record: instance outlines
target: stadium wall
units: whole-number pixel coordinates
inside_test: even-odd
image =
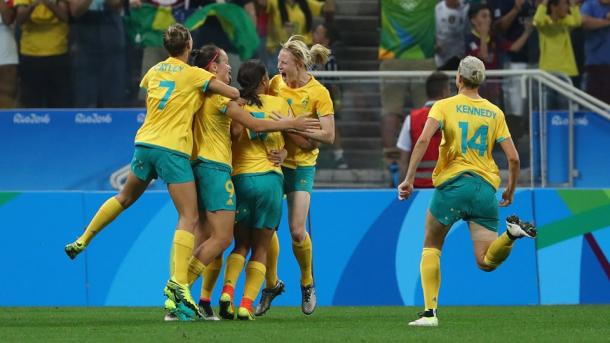
[[[146,116],[144,109],[89,109],[47,110],[0,110],[0,191],[81,190],[93,191],[111,190],[110,175],[130,163],[132,157],[134,135]],[[610,168],[610,122],[598,115],[588,112],[576,112],[575,117],[575,168],[578,174],[573,181],[576,187],[609,188],[610,184],[607,172]],[[568,181],[568,137],[567,112],[553,112],[546,113],[545,144],[547,148],[546,163],[549,185],[560,186]],[[536,180],[540,181],[540,134],[538,112],[533,112],[533,138],[534,172]],[[151,188],[162,190],[165,186],[156,182]]]
[[[167,278],[169,250],[177,215],[166,192],[151,191],[147,193],[94,240],[86,252],[72,262],[64,255],[63,246],[78,236],[99,205],[112,194],[108,192],[40,192],[0,193],[0,225],[5,243],[0,252],[4,277],[0,285],[0,306],[163,306],[162,289]],[[442,283],[440,302],[445,305],[518,305],[610,303],[610,190],[588,190],[522,189],[516,194],[515,203],[508,209],[501,209],[501,218],[516,212],[525,220],[534,220],[540,229],[537,242],[523,239],[516,244],[509,259],[495,272],[487,273],[477,270],[467,227],[462,222],[449,233],[442,256]],[[314,263],[319,305],[422,305],[419,261],[422,246],[424,216],[432,194],[430,190],[418,191],[408,201],[398,202],[393,190],[355,191],[314,191],[311,214],[312,236],[314,243]],[[287,284],[287,292],[277,299],[277,305],[300,305],[299,272],[292,251],[285,217],[280,228],[281,254],[278,274]]]

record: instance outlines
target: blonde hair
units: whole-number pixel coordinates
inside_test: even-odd
[[[325,64],[328,60],[331,53],[331,50],[319,44],[315,44],[309,49],[303,39],[305,37],[298,35],[293,35],[282,45],[282,49],[289,51],[296,59],[304,64],[308,68],[315,64]]]

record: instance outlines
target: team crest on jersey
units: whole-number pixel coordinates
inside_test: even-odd
[[[304,107],[307,107],[309,103],[310,99],[309,100],[309,96],[305,96],[301,101],[301,105]]]

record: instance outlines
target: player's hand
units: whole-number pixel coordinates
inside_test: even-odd
[[[241,97],[236,100],[235,100],[237,104],[241,107],[245,106],[247,104],[247,100],[245,100],[245,99]]]
[[[405,179],[397,188],[398,192],[398,199],[402,201],[403,200],[405,200],[409,198],[413,191],[413,182],[409,180]]]
[[[287,150],[284,149],[280,150],[276,150],[274,149],[269,152],[267,156],[269,161],[274,165],[272,166],[278,167],[282,164],[287,156]]]
[[[510,205],[513,201],[514,194],[514,190],[510,189],[508,189],[504,191],[502,195],[502,199],[499,203],[499,206],[502,207],[506,207]]]

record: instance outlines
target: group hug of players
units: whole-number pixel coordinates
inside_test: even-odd
[[[334,112],[329,92],[306,70],[313,64],[324,64],[331,51],[319,45],[310,48],[297,37],[290,37],[278,54],[278,74],[269,80],[265,66],[257,60],[243,62],[236,77],[241,89],[231,88],[231,70],[226,53],[212,45],[193,50],[190,32],[176,23],[165,32],[163,42],[171,57],[148,70],[140,85],[147,90],[147,116],[135,139],[135,150],[129,175],[122,190],[103,204],[80,237],[65,247],[68,257],[74,258],[85,249],[95,235],[138,199],[154,177],[164,180],[179,216],[170,256],[170,277],[164,289],[166,314],[165,320],[218,320],[210,304],[210,297],[223,263],[223,252],[234,242],[233,250],[227,259],[219,310],[221,318],[249,320],[266,313],[273,299],[284,291],[284,284],[277,276],[279,245],[276,233],[281,217],[283,196],[287,197],[289,222],[293,251],[301,271],[302,312],[310,315],[316,308],[316,293],[312,270],[312,242],[304,227],[309,209],[319,143],[331,144],[334,139]],[[498,207],[512,204],[519,174],[519,158],[501,109],[479,95],[479,88],[485,80],[485,65],[478,59],[469,55],[460,62],[455,81],[459,94],[436,101],[427,111],[412,151],[405,179],[398,187],[398,197],[402,200],[411,197],[416,174],[434,136],[439,135],[438,157],[432,176],[435,189],[426,217],[420,269],[425,309],[409,326],[438,326],[437,310],[440,285],[440,257],[445,238],[453,224],[462,219],[468,223],[477,264],[483,271],[493,271],[507,259],[516,240],[523,237],[535,238],[537,229],[514,215],[506,219],[506,231],[498,236],[499,218]],[[499,144],[507,158],[509,170],[508,184],[499,203],[495,196],[501,181],[492,153],[495,144]],[[237,311],[234,307],[234,286],[245,265],[244,293]],[[199,304],[191,298],[190,287],[201,276],[203,280]],[[255,309],[253,304],[264,282],[266,286]]]
[[[223,263],[223,252],[235,241],[233,250],[227,259],[219,313],[222,318],[251,320],[267,311],[273,299],[284,291],[284,283],[276,276],[279,245],[276,230],[280,223],[284,194],[288,202],[289,223],[294,254],[301,269],[302,311],[310,315],[316,308],[316,296],[312,270],[312,242],[305,229],[320,142],[330,144],[334,141],[334,110],[328,90],[307,71],[312,63],[324,64],[331,51],[318,44],[310,48],[298,37],[291,37],[284,45],[278,56],[278,74],[270,80],[265,65],[255,59],[241,64],[237,77],[241,90],[231,87],[231,70],[226,52],[211,44],[194,50],[191,35],[184,26],[177,24],[168,28],[163,37],[164,46],[170,57],[151,68],[144,76],[140,86],[147,91],[146,118],[136,135],[131,169],[123,188],[101,206],[81,236],[65,247],[66,254],[73,259],[88,246],[94,236],[137,200],[153,179],[160,178],[165,182],[179,217],[172,245],[170,261],[170,277],[164,289],[166,314],[164,320],[218,320],[210,304],[210,297]],[[234,307],[234,286],[244,266],[246,276],[244,292],[237,312]],[[199,305],[191,297],[190,287],[201,275],[203,279]],[[253,303],[266,280],[266,287],[255,311]]]

